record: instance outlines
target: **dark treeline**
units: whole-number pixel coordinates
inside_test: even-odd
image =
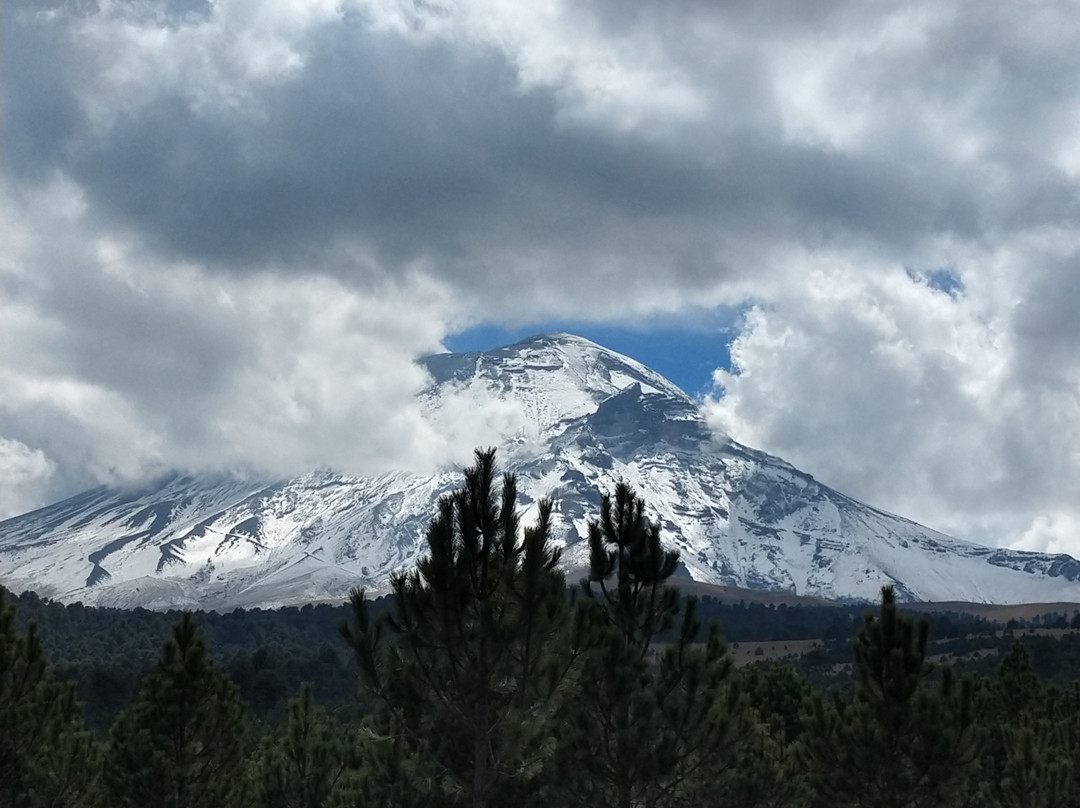
[[[337,626],[348,617],[348,607],[323,604],[272,610],[239,610],[225,614],[199,613],[196,618],[212,661],[235,682],[252,718],[260,722],[276,722],[285,716],[288,698],[297,694],[303,681],[312,683],[315,698],[322,704],[343,709],[356,700],[356,675],[349,650],[343,643]],[[65,605],[42,600],[32,593],[8,597],[17,608],[14,627],[23,632],[34,622],[55,677],[74,684],[89,727],[100,734],[106,732],[119,711],[136,700],[141,679],[154,668],[163,641],[183,615],[178,611],[160,613],[142,609],[85,608],[82,604]],[[374,611],[385,611],[390,605],[389,597],[372,602]]]
[[[1080,807],[1080,685],[1075,636],[1043,637],[1015,624],[1009,637],[983,621],[961,615],[905,616],[887,588],[878,607],[777,607],[682,597],[668,584],[679,558],[661,547],[658,525],[646,517],[643,502],[624,484],[605,497],[589,532],[590,568],[587,580],[568,588],[549,538],[550,503],[541,503],[536,524],[520,526],[514,477],[495,474],[493,452],[479,452],[461,490],[443,499],[427,533],[428,552],[415,571],[393,578],[393,596],[372,601],[358,591],[345,609],[327,606],[199,615],[61,607],[26,595],[0,606],[0,806],[286,807],[347,806],[716,806],[928,808],[935,806]],[[826,643],[799,663],[734,667],[718,626],[732,643],[820,638]],[[930,657],[943,654],[952,662],[931,664]]]
[[[304,682],[312,683],[314,699],[338,713],[364,709],[357,701],[356,671],[350,651],[342,642],[338,626],[350,616],[350,606],[322,605],[195,615],[212,661],[236,683],[250,719],[257,725],[275,726],[286,717],[288,700],[296,695]],[[54,676],[74,684],[88,728],[104,736],[119,711],[134,702],[141,678],[153,669],[163,642],[183,613],[97,608],[51,602],[28,593],[7,597],[17,608],[14,627],[24,633],[33,620]],[[704,595],[696,606],[700,619],[718,622],[728,643],[746,643],[814,639],[823,641],[819,648],[784,660],[803,678],[818,688],[845,687],[852,679],[851,637],[859,630],[866,605],[769,605],[753,602],[726,602]],[[1046,615],[1030,621],[1011,621],[1008,628],[968,614],[928,614],[933,655],[948,655],[956,672],[992,676],[1014,641],[1024,645],[1034,672],[1045,682],[1067,686],[1080,672],[1080,632],[1051,636],[1036,635],[1035,628],[1075,627],[1076,616]],[[393,596],[372,600],[371,608],[377,613],[392,609]]]

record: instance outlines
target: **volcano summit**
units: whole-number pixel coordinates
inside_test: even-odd
[[[600,494],[625,479],[646,502],[649,517],[660,521],[664,541],[681,552],[681,572],[699,581],[843,600],[876,600],[882,584],[893,584],[900,599],[1008,603],[1080,600],[1080,562],[1070,557],[991,548],[961,541],[860,503],[824,485],[784,461],[709,431],[696,402],[665,378],[633,360],[575,336],[554,333],[488,352],[434,355],[421,360],[431,379],[420,402],[434,425],[458,406],[498,406],[513,424],[498,456],[503,467],[516,473],[526,523],[534,503],[545,496],[554,499],[555,539],[565,544],[564,564],[572,570],[587,564],[586,524],[598,514]],[[0,523],[0,584],[63,601],[123,607],[229,609],[343,599],[353,586],[385,591],[392,573],[410,565],[424,552],[423,536],[440,497],[460,484],[460,468],[427,475],[395,471],[364,478],[320,469],[290,480],[175,474],[130,491],[101,487]]]

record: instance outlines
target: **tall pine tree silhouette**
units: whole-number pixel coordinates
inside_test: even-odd
[[[15,629],[15,607],[5,604],[4,590],[0,587],[0,805],[27,808],[75,808],[94,804],[98,775],[99,749],[83,725],[81,706],[76,702],[73,685],[58,682],[51,675],[35,624],[31,621],[25,635]]]
[[[985,703],[980,716],[980,723],[985,727],[986,737],[976,774],[977,782],[972,790],[977,790],[980,805],[995,808],[1063,808],[1069,805],[1074,765],[1069,751],[1068,726],[1076,721],[1076,712],[1060,708],[1060,693],[1044,684],[1033,669],[1027,647],[1016,639],[999,664],[996,676],[987,683]]]
[[[494,450],[477,451],[462,488],[439,501],[438,513],[427,530],[428,551],[414,571],[394,577],[395,609],[381,620],[372,620],[362,591],[352,596],[353,619],[341,628],[356,657],[363,685],[386,706],[387,738],[407,738],[412,752],[437,775],[438,789],[451,803],[479,808],[525,800],[545,761],[546,718],[557,686],[569,664],[562,649],[562,625],[566,611],[565,580],[556,567],[560,553],[550,545],[550,501],[539,502],[537,523],[520,532],[515,476],[506,473],[498,487]]]
[[[666,583],[677,567],[679,553],[662,548],[659,525],[645,517],[645,504],[627,483],[619,483],[612,494],[603,494],[599,517],[589,524],[590,571],[582,586],[584,594],[574,644],[588,650],[576,690],[563,704],[560,756],[566,773],[560,798],[565,804],[630,806],[693,802],[692,795],[707,782],[706,790],[718,790],[743,716],[742,704],[730,681],[731,664],[715,624],[710,627],[705,643],[697,645],[702,627],[693,597],[681,608],[678,592]],[[663,633],[675,630],[662,649],[656,644]]]
[[[258,792],[263,808],[321,808],[329,804],[339,785],[345,777],[356,755],[353,742],[355,734],[343,727],[314,700],[311,683],[304,682],[299,697],[289,701],[287,725],[263,747],[259,760],[259,777]]]
[[[244,709],[234,682],[213,666],[190,613],[185,613],[173,629],[154,670],[143,679],[137,703],[117,717],[112,729],[103,774],[110,805],[137,808],[152,805],[162,808],[232,808],[243,804],[246,794]]]
[[[978,749],[973,680],[956,680],[950,668],[944,668],[936,685],[927,680],[934,669],[927,659],[928,621],[900,614],[892,586],[884,587],[878,616],[868,611],[854,643],[856,682],[853,702],[816,697],[805,749],[819,805],[871,808],[928,808],[944,805],[963,788]]]

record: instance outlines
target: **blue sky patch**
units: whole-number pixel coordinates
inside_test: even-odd
[[[953,266],[929,270],[916,270],[908,269],[907,274],[915,282],[923,283],[931,288],[944,293],[954,298],[961,296],[964,292],[965,288],[961,274]]]

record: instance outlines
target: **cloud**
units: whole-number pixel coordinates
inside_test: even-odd
[[[0,465],[5,483],[0,494],[0,520],[31,510],[40,504],[37,500],[38,491],[47,483],[54,471],[54,464],[39,450],[33,450],[17,441],[0,438]]]
[[[464,425],[452,440],[435,431],[411,402],[426,381],[412,360],[469,324],[519,325],[551,319],[594,323],[664,322],[714,307],[750,308],[733,350],[739,373],[719,375],[726,395],[709,405],[715,422],[869,501],[973,538],[1073,547],[1068,482],[1077,472],[1077,247],[1073,233],[1080,208],[1080,20],[1063,4],[875,4],[778,0],[756,3],[543,3],[251,0],[136,2],[12,2],[0,32],[3,47],[0,282],[0,430],[49,466],[23,486],[42,502],[88,484],[173,465],[290,469],[310,462],[364,468],[429,463],[470,438]],[[514,414],[490,412],[476,430],[510,428]]]
[[[1049,530],[1049,524],[1064,529],[1076,519],[1075,484],[1080,468],[1080,343],[1073,318],[1040,316],[1038,330],[1030,330],[1031,307],[1050,312],[1080,299],[1080,275],[1062,272],[1059,264],[1076,265],[1079,244],[1063,256],[1045,255],[1032,266],[1029,259],[1057,249],[1055,245],[1032,246],[1018,254],[977,255],[959,263],[964,292],[949,294],[902,270],[858,275],[826,265],[814,268],[806,283],[791,288],[752,310],[732,348],[734,372],[718,370],[714,378],[722,392],[705,403],[714,427],[777,454],[848,494],[948,532],[990,544],[1014,544],[1032,549],[1080,551],[1080,535]]]
[[[98,236],[82,193],[70,182],[56,181],[35,197],[4,208],[4,217],[16,233],[54,233],[51,239],[29,237],[10,241],[3,272],[2,318],[5,338],[0,351],[0,410],[5,432],[43,458],[56,473],[37,477],[42,487],[35,505],[92,484],[133,479],[170,468],[253,470],[285,474],[324,464],[359,472],[395,465],[422,467],[437,460],[414,396],[428,380],[412,360],[437,349],[445,328],[440,311],[449,294],[424,277],[380,280],[362,293],[326,276],[216,275],[194,265],[164,261],[115,236]],[[423,319],[409,316],[411,306],[427,314]]]

